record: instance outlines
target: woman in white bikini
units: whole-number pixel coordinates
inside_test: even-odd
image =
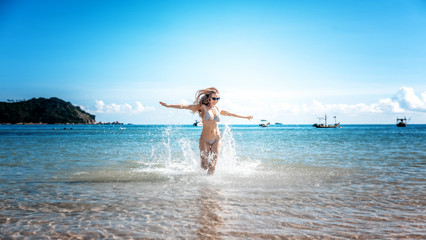
[[[159,102],[162,106],[170,108],[185,109],[191,110],[193,113],[198,112],[198,113],[202,119],[203,127],[199,142],[199,146],[201,158],[201,165],[204,170],[208,170],[208,174],[212,174],[214,173],[221,145],[221,139],[218,124],[220,120],[220,115],[229,116],[251,120],[254,116],[242,116],[223,110],[219,109],[216,105],[220,99],[219,91],[215,88],[211,87],[206,89],[200,90],[196,92],[196,97],[193,105],[170,105],[163,102]]]

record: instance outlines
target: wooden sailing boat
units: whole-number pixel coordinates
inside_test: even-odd
[[[403,118],[397,118],[397,127],[406,127],[407,123],[406,125],[407,119],[405,117]]]
[[[316,124],[318,123],[313,124],[314,127],[319,128],[336,128],[340,125],[340,121],[338,124],[336,121],[336,116],[334,116],[335,122],[335,124],[332,124],[328,125],[327,122],[327,116],[326,114],[324,118],[325,122],[324,124],[320,123]]]

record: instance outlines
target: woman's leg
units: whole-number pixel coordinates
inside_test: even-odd
[[[215,169],[220,152],[221,144],[221,139],[220,138],[211,146],[211,150],[210,154],[211,156],[211,161],[209,167],[208,165],[209,171],[208,169],[208,174],[214,174],[215,170]]]
[[[201,160],[201,167],[205,170],[209,169],[208,168],[208,158],[210,149],[210,145],[201,137],[199,141],[199,145]]]

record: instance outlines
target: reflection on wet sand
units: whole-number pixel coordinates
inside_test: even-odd
[[[199,221],[202,226],[197,231],[197,235],[199,239],[221,239],[221,235],[218,230],[223,224],[223,220],[221,216],[222,208],[218,201],[220,195],[217,191],[212,188],[208,187],[204,187],[199,190],[199,197],[197,198],[197,202],[199,206],[200,214],[198,218]]]

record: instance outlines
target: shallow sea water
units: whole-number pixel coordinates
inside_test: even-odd
[[[200,166],[198,143],[201,128],[189,126],[168,126],[140,125],[102,126],[68,125],[10,126],[2,125],[0,131],[0,239],[62,239],[66,238],[149,239],[335,239],[357,238],[362,239],[426,239],[426,170],[426,125],[414,125],[399,129],[393,125],[347,125],[340,129],[316,129],[309,126],[274,126],[266,128],[245,125],[221,126],[223,145],[215,176],[207,176]]]

